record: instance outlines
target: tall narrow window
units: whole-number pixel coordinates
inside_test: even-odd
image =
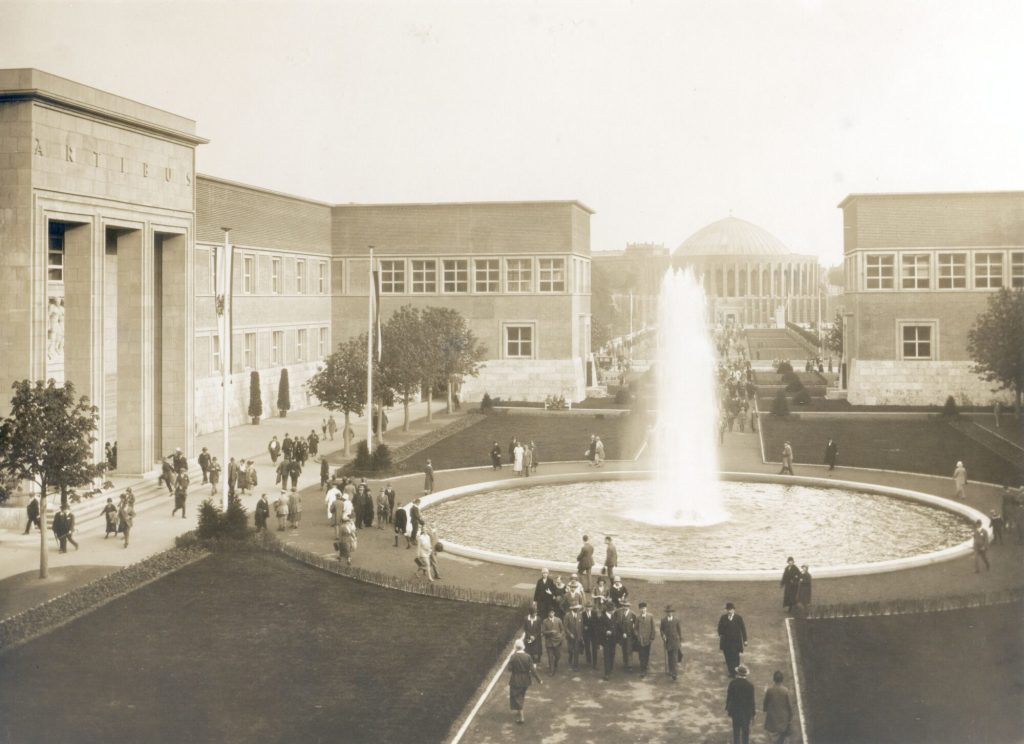
[[[243,358],[244,366],[248,368],[252,368],[256,367],[256,351],[257,347],[256,334],[255,332],[244,333],[243,342],[244,347]]]
[[[540,258],[538,261],[539,291],[544,292],[565,292],[565,260],[562,258]]]
[[[281,257],[273,257],[271,260],[271,290],[273,294],[277,295],[281,294]]]
[[[965,289],[967,285],[967,257],[965,253],[939,253],[937,257],[938,277],[938,289]]]
[[[49,281],[64,282],[65,233],[67,225],[57,222],[49,222],[48,259],[48,266],[47,277]]]
[[[327,288],[328,282],[328,266],[327,262],[320,262],[318,266],[318,294],[327,294],[328,290]]]
[[[404,259],[389,259],[380,261],[380,292],[383,294],[400,294],[405,292],[405,263]]]
[[[906,290],[917,289],[928,289],[930,285],[930,254],[903,254],[901,263],[902,289]]]
[[[528,258],[511,258],[506,260],[506,291],[510,293],[523,293],[533,291],[532,274],[532,259]]]
[[[446,293],[463,293],[468,292],[468,259],[447,259],[443,261],[443,291]]]
[[[301,362],[306,360],[305,355],[308,347],[307,344],[307,329],[298,329],[296,337],[296,361]]]
[[[326,326],[319,329],[319,351],[318,356],[322,358],[327,356],[329,353],[329,330]]]
[[[1002,287],[1003,269],[1003,254],[994,252],[975,253],[974,262],[974,282],[975,288],[993,289]]]
[[[221,346],[219,334],[213,334],[211,337],[211,368],[214,373],[219,373],[222,371],[221,366]]]
[[[496,293],[500,291],[500,264],[499,259],[476,259],[474,262],[474,291],[480,293]]]
[[[298,259],[296,262],[296,293],[302,295],[306,294],[306,261],[302,259]]]
[[[272,364],[276,366],[281,366],[284,362],[283,354],[284,352],[284,331],[274,331],[272,334],[272,346],[271,350]]]
[[[1018,288],[1024,287],[1024,252],[1013,252],[1011,255],[1011,287]]]
[[[242,262],[243,264],[243,292],[246,294],[252,294],[254,291],[255,278],[254,273],[254,267],[255,261],[253,256],[243,256]]]
[[[867,290],[878,289],[894,289],[894,259],[893,255],[869,254],[866,258],[865,286]],[[787,282],[787,290],[790,287]]]

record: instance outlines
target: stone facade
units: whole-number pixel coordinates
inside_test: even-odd
[[[892,360],[853,360],[847,399],[854,405],[942,405],[951,394],[960,406],[987,405],[998,399],[1009,406],[1013,396],[1007,391],[996,391],[994,384],[985,381],[972,372],[970,362],[949,361],[904,362]]]

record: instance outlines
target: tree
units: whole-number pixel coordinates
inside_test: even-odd
[[[432,352],[427,348],[428,344],[420,311],[411,305],[405,305],[393,314],[386,323],[382,331],[384,342],[382,346],[381,379],[384,387],[392,389],[402,399],[404,411],[403,431],[409,431],[410,419],[409,406],[414,396],[418,394],[424,381],[423,362]]]
[[[0,469],[10,476],[23,481],[30,481],[39,486],[41,531],[40,554],[40,578],[47,578],[46,531],[46,508],[48,490],[55,488],[60,490],[62,506],[67,504],[69,489],[88,484],[103,470],[92,461],[98,415],[97,408],[91,405],[87,397],[75,398],[73,386],[70,382],[58,387],[52,378],[49,382],[24,380],[14,383],[10,415],[0,423]]]
[[[835,353],[837,356],[842,357],[843,351],[843,321],[841,313],[837,312],[831,329],[825,339],[825,345],[828,350]]]
[[[968,332],[967,352],[975,363],[973,371],[988,381],[997,383],[1000,389],[1008,389],[1014,393],[1016,410],[1019,417],[1024,386],[1024,288],[1010,289],[1004,287],[997,292],[989,295],[987,310],[976,318],[974,326]]]
[[[262,396],[261,391],[260,375],[258,371],[252,370],[250,377],[250,394],[248,410],[248,414],[252,419],[252,424],[258,424],[263,414]]]
[[[344,446],[343,454],[349,457],[352,438],[350,415],[361,416],[365,408],[367,392],[367,372],[366,355],[367,337],[365,333],[358,337],[351,338],[326,358],[324,367],[312,376],[306,384],[307,390],[318,398],[321,404],[329,410],[341,412],[344,416],[342,431]]]
[[[432,378],[426,381],[431,388],[435,382],[445,385],[447,392],[446,413],[452,413],[453,389],[467,376],[477,376],[481,362],[486,356],[486,348],[469,328],[465,317],[452,308],[432,307],[424,308],[421,316],[431,351],[429,363]]]
[[[288,409],[290,411],[290,388],[288,368],[284,366],[281,370],[277,402],[277,406],[281,417],[286,417]]]

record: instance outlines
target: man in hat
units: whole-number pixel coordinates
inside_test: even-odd
[[[735,669],[735,677],[730,683],[727,690],[726,710],[733,722],[733,744],[748,744],[751,721],[754,717],[756,712],[754,693],[754,688],[748,679],[749,670],[742,664]]]
[[[421,498],[417,497],[409,508],[409,520],[411,532],[410,539],[415,543],[420,529],[423,525],[423,521],[420,510]]]
[[[589,542],[589,535],[583,535],[582,540],[583,544],[577,558],[578,573],[584,577],[585,585],[585,591],[589,593],[591,589],[591,572],[594,565],[594,548]]]
[[[602,572],[606,574],[611,578],[618,563],[617,548],[613,543],[612,536],[610,535],[605,537],[606,553],[604,567]]]
[[[270,512],[270,506],[266,494],[262,493],[256,505],[254,513],[254,520],[257,531],[266,531],[268,521]]]
[[[797,598],[797,594],[800,578],[800,572],[795,563],[795,559],[791,556],[787,558],[787,564],[782,575],[780,583],[780,587],[784,588],[783,606],[785,611],[790,611],[796,603]]]
[[[648,604],[642,601],[638,605],[640,613],[637,617],[636,632],[636,647],[639,654],[641,679],[647,676],[651,646],[655,635],[655,631],[653,615],[648,612]]]
[[[54,534],[60,545],[59,552],[66,553],[68,541],[75,546],[76,550],[80,548],[78,544],[74,539],[73,534],[75,527],[75,519],[74,515],[70,510],[69,505],[65,503],[61,505],[60,510],[55,516],[53,521],[52,528]]]
[[[187,459],[180,448],[176,448],[174,455],[172,457],[172,463],[174,471],[177,473],[187,472],[188,468]]]
[[[617,640],[615,622],[613,614],[613,604],[609,601],[605,601],[603,611],[596,621],[596,630],[597,640],[602,649],[604,665],[604,681],[609,680],[613,668],[617,645]]]
[[[789,441],[785,441],[782,453],[782,466],[779,473],[780,474],[788,473],[790,475],[794,475],[792,467],[793,455],[792,447]]]
[[[561,647],[564,640],[564,625],[562,621],[557,615],[554,606],[549,608],[547,617],[542,624],[542,633],[549,666],[549,675],[553,676],[557,671],[561,655]]]
[[[33,525],[41,530],[40,513],[40,502],[37,494],[33,493],[31,498],[26,507],[27,521],[26,527],[23,534],[28,535]]]
[[[563,621],[568,660],[571,671],[575,672],[579,671],[579,656],[584,647],[583,635],[582,602],[574,600],[570,605],[569,610]]]
[[[665,609],[666,616],[660,621],[660,633],[665,649],[668,666],[668,671],[673,680],[677,680],[678,665],[682,658],[681,647],[681,624],[675,613],[673,605],[668,605]]]
[[[209,484],[209,472],[211,461],[211,456],[207,448],[203,447],[199,456],[198,457],[198,463],[203,474],[203,484]]]
[[[432,493],[434,489],[434,470],[430,459],[427,459],[424,468],[424,492],[428,494]]]
[[[793,713],[793,708],[788,690],[783,684],[785,675],[780,671],[775,671],[773,675],[773,685],[766,690],[763,700],[763,710],[765,714],[764,728],[769,735],[772,744],[785,744],[785,740],[789,736]]]
[[[726,666],[730,678],[735,677],[737,668],[740,662],[740,656],[743,652],[748,641],[744,622],[741,616],[735,611],[735,605],[731,602],[727,602],[725,606],[726,612],[720,618],[717,630],[720,640],[720,648],[723,652]]]
[[[581,628],[585,657],[587,663],[592,669],[597,669],[597,649],[598,645],[597,632],[597,626],[598,616],[595,612],[591,604],[585,604],[581,617]]]
[[[973,542],[975,573],[979,573],[981,563],[984,563],[987,572],[990,570],[990,565],[987,555],[989,544],[989,532],[984,528],[981,520],[976,520],[973,535]]]
[[[585,601],[585,595],[583,587],[579,580],[578,574],[572,573],[565,590],[564,602],[566,607],[570,608],[575,604],[583,605]]]
[[[616,633],[618,642],[621,647],[623,661],[626,671],[632,671],[632,662],[633,650],[637,643],[637,615],[631,611],[630,603],[627,598],[623,598],[620,603],[620,607],[615,612]]]

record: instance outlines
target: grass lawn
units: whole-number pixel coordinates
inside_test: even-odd
[[[117,570],[119,566],[99,565],[87,566],[49,567],[47,580],[40,580],[38,570],[34,570],[0,580],[0,618],[5,618],[32,608],[68,591],[74,587],[80,586]]]
[[[502,448],[503,462],[508,464],[508,446],[513,435],[522,441],[535,441],[538,459],[542,463],[559,461],[582,460],[592,433],[600,436],[605,446],[606,458],[611,460],[633,458],[642,441],[643,431],[642,417],[636,416],[610,415],[586,415],[554,412],[533,414],[505,413],[500,412],[480,417],[481,421],[413,455],[418,464],[429,458],[436,470],[463,467],[490,465],[490,450],[495,440]]]
[[[803,668],[804,698],[809,719],[810,741],[834,744],[933,744],[971,741],[980,744],[1006,744],[1020,741],[1024,728],[1024,645],[1020,629],[1021,603],[980,608],[898,616],[809,621],[795,625]]]
[[[510,638],[519,621],[519,611],[453,602],[386,590],[339,577],[269,553],[216,554],[116,600],[58,630],[5,654],[0,665],[0,716],[3,741],[31,743],[90,742],[218,742],[439,742]]]
[[[791,441],[796,462],[822,464],[825,445],[829,437],[835,438],[839,448],[838,465],[910,471],[951,477],[957,460],[965,461],[969,479],[994,483],[1017,482],[1021,476],[1012,464],[961,434],[941,420],[886,421],[882,420],[840,420],[782,419],[768,415],[762,417],[766,457],[778,462],[784,441]]]

